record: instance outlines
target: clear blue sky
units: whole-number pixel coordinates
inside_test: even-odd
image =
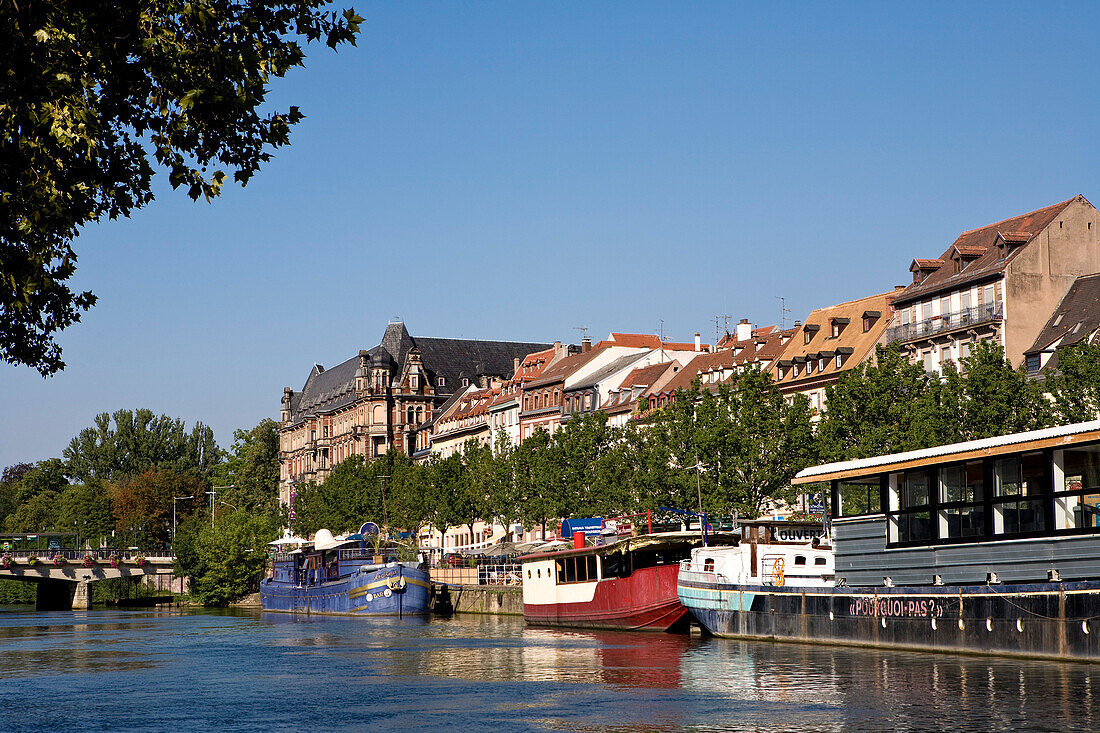
[[[1099,4],[868,4],[584,3],[373,3],[356,7],[366,20],[358,48],[311,47],[307,67],[276,83],[272,105],[298,104],[307,116],[291,142],[246,188],[229,188],[214,204],[195,203],[160,180],[158,200],[131,219],[94,226],[79,236],[77,286],[95,290],[100,303],[61,338],[68,369],[48,381],[29,370],[0,365],[0,465],[59,456],[71,437],[99,412],[140,407],[213,426],[220,444],[228,448],[234,430],[276,415],[283,386],[301,387],[314,361],[331,366],[378,342],[390,317],[400,316],[415,335],[541,341],[576,340],[583,324],[598,338],[613,330],[653,333],[663,318],[666,335],[688,341],[697,329],[713,341],[715,314],[775,324],[782,295],[796,320],[818,307],[886,290],[907,280],[911,258],[938,256],[961,231],[1082,194],[1100,204]]]

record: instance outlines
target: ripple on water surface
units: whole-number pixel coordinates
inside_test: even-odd
[[[754,643],[661,634],[564,631],[525,627],[519,618],[467,617],[442,620],[310,617],[252,612],[101,611],[39,614],[11,608],[0,615],[0,730],[258,730],[262,731],[423,730],[563,730],[602,731],[745,730],[759,731],[1100,730],[1100,667],[991,658],[917,654],[803,645]]]

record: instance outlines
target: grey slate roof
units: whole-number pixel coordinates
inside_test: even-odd
[[[549,348],[550,344],[537,343],[438,338],[412,338],[402,322],[389,324],[380,343],[366,352],[372,363],[379,355],[391,369],[394,379],[398,379],[405,366],[410,350],[415,347],[420,351],[422,364],[436,392],[437,399],[442,400],[461,390],[463,377],[475,384],[479,376],[510,377],[514,370],[514,359]],[[305,414],[338,409],[355,401],[355,374],[359,367],[359,356],[357,355],[328,370],[315,364],[301,391],[293,394],[291,400],[291,420],[296,421]],[[438,387],[438,377],[444,377],[444,386]]]
[[[1023,353],[1027,355],[1039,353],[1049,348],[1058,341],[1058,346],[1074,345],[1087,338],[1100,328],[1100,273],[1078,277],[1067,291],[1030,348]],[[1045,365],[1047,369],[1057,369],[1057,357],[1056,352]]]

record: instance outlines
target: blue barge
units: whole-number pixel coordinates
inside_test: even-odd
[[[276,554],[273,563],[273,573],[260,584],[261,606],[267,611],[374,616],[426,616],[430,610],[431,585],[429,572],[420,562],[400,561],[392,551],[377,553],[360,541],[351,547],[325,547]]]

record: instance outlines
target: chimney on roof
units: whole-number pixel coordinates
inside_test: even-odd
[[[741,319],[736,328],[736,339],[739,341],[745,341],[752,338],[752,327],[747,318]]]
[[[697,352],[701,351],[701,332],[695,332],[694,337],[694,350]]]
[[[591,339],[585,335],[581,342],[581,353],[587,353],[591,348]]]
[[[907,286],[903,285],[895,285],[893,288],[895,292],[906,289]]]
[[[521,359],[518,357],[514,357],[513,362],[514,368],[513,375],[518,374],[521,366]]]
[[[800,327],[803,323],[799,320],[795,320],[792,327],[796,328]]]

